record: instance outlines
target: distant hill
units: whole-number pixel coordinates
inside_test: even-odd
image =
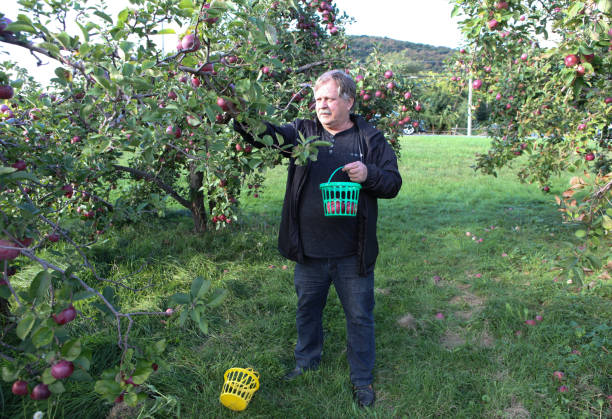
[[[374,45],[379,43],[379,50],[383,55],[386,61],[396,64],[403,64],[413,69],[414,72],[423,71],[442,71],[444,60],[454,53],[453,49],[446,47],[439,47],[428,45],[396,40],[384,37],[379,37],[360,35],[362,36],[349,36],[349,53],[356,61],[363,62],[374,50]]]

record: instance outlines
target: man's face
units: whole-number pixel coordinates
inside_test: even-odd
[[[330,80],[322,84],[315,90],[314,95],[316,103],[316,112],[319,120],[325,128],[335,129],[344,127],[350,119],[350,110],[353,103],[353,99],[346,100],[338,96],[338,85],[334,80]]]

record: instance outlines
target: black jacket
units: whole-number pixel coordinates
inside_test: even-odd
[[[394,198],[401,188],[402,180],[398,169],[396,155],[381,133],[359,115],[350,115],[358,129],[360,142],[359,146],[363,155],[362,161],[367,167],[367,179],[363,184],[359,195],[358,212],[358,256],[360,263],[360,274],[365,275],[373,270],[378,253],[378,244],[376,234],[378,207],[377,198]],[[289,153],[284,153],[289,159],[288,174],[279,233],[278,248],[283,257],[302,263],[305,259],[301,244],[298,217],[298,200],[311,166],[311,162],[304,166],[295,165],[295,159],[290,157]],[[320,137],[324,129],[318,120],[298,120],[283,126],[267,124],[267,130],[260,136],[269,135],[276,141],[276,134],[281,134],[287,144],[298,144],[298,131],[306,138],[314,135]],[[259,148],[265,146],[235,122],[234,127],[246,141]]]

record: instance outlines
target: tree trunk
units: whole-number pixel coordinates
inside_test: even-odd
[[[202,190],[203,182],[203,172],[195,170],[195,164],[191,164],[190,168],[189,179],[190,205],[190,209],[194,223],[194,231],[197,233],[204,233],[207,229],[207,216],[204,201],[204,195]]]

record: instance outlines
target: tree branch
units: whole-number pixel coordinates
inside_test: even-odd
[[[170,186],[166,184],[160,179],[154,175],[147,172],[136,169],[129,167],[114,164],[113,167],[118,170],[126,172],[136,176],[141,177],[150,181],[156,184],[159,188],[163,190],[171,196],[184,207],[190,209],[191,205],[189,201],[182,197]]]

